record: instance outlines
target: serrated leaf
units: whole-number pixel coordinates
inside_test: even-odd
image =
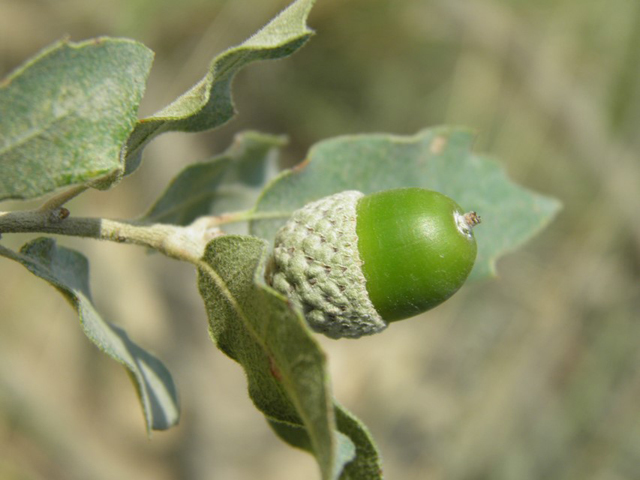
[[[55,240],[48,238],[39,238],[24,245],[19,254],[0,246],[0,255],[10,258],[20,263],[35,275],[47,281],[62,293],[78,313],[83,331],[98,348],[125,367],[133,380],[143,408],[147,429],[164,430],[174,426],[179,421],[179,411],[177,393],[170,372],[158,359],[134,343],[123,329],[106,321],[98,314],[93,305],[89,287],[89,267],[87,259],[79,252],[56,245]]]
[[[449,127],[441,127],[422,131],[413,136],[398,136],[382,134],[361,135],[340,137],[320,142],[313,147],[304,163],[278,177],[264,191],[255,208],[256,219],[250,223],[250,233],[272,241],[277,230],[294,210],[316,199],[345,190],[359,190],[366,193],[401,187],[420,187],[435,190],[450,196],[466,210],[476,210],[482,218],[482,223],[474,231],[478,245],[478,257],[470,278],[478,279],[494,274],[496,259],[519,246],[550,222],[560,208],[560,203],[556,200],[527,190],[513,183],[497,162],[471,152],[473,137],[470,131]]]
[[[180,172],[171,182],[165,191],[146,214],[142,217],[141,221],[153,223],[166,223],[178,225],[187,225],[200,216],[216,214],[248,208],[254,203],[259,193],[258,189],[264,185],[269,168],[269,162],[272,150],[286,143],[283,137],[262,134],[255,132],[243,132],[235,137],[233,144],[222,154],[207,161],[190,165]]]
[[[282,58],[292,54],[302,46],[313,33],[306,25],[306,19],[315,0],[297,0],[284,10],[263,28],[243,43],[226,51],[215,58],[212,62],[208,72],[202,80],[172,103],[157,113],[140,121],[129,139],[126,152],[126,174],[132,173],[140,164],[142,150],[151,139],[160,134],[169,131],[197,132],[217,127],[225,123],[233,117],[235,112],[231,94],[232,81],[237,72],[250,63],[256,61]]]
[[[120,153],[137,120],[137,112],[154,54],[142,44],[126,39],[99,38],[79,43],[64,41],[54,44],[20,67],[0,84],[0,200],[9,198],[26,199],[38,197],[61,187],[89,182],[112,174],[122,168]]]
[[[351,444],[362,451],[366,450],[353,443],[353,437],[340,435],[336,427],[324,355],[301,316],[291,309],[286,300],[265,285],[262,279],[268,255],[266,242],[252,237],[231,235],[218,238],[209,243],[199,271],[199,288],[207,310],[212,338],[222,351],[242,365],[247,375],[249,392],[254,403],[265,415],[277,432],[293,445],[310,450],[316,458],[324,479],[334,479],[351,458],[353,451]]]

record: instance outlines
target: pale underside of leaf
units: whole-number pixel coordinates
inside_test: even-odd
[[[89,285],[89,265],[87,259],[77,251],[57,246],[55,241],[49,238],[40,238],[26,244],[18,254],[0,246],[0,255],[17,261],[35,275],[43,279],[60,291],[78,313],[82,329],[87,336],[98,348],[125,367],[133,381],[143,408],[147,430],[165,430],[177,424],[179,420],[179,409],[176,389],[169,371],[158,359],[134,343],[123,329],[103,319],[98,313],[92,303]]]
[[[383,478],[380,456],[374,441],[368,430],[363,423],[336,401],[334,403],[338,433],[334,475],[341,480],[376,480]],[[282,423],[270,419],[270,425],[281,438],[292,446],[311,452],[311,448],[306,430],[300,427]]]
[[[289,445],[306,451],[312,454],[314,453],[307,431],[304,427],[280,422],[273,419],[268,419],[271,427],[282,440],[286,441]],[[341,478],[346,466],[356,458],[356,447],[349,437],[338,430],[336,433],[336,444],[333,475],[333,478]],[[360,477],[363,478],[372,478],[370,477]]]
[[[471,152],[473,136],[469,130],[450,127],[440,127],[424,130],[412,136],[372,134],[339,137],[320,142],[311,149],[305,162],[294,169],[285,172],[266,187],[255,208],[256,219],[250,223],[250,233],[272,241],[276,232],[294,210],[312,201],[345,190],[359,190],[366,194],[394,188],[419,187],[439,191],[454,199],[465,211],[474,210],[482,217],[482,223],[473,230],[478,244],[478,257],[470,278],[478,279],[494,275],[496,259],[521,245],[548,224],[559,210],[560,204],[557,200],[528,190],[512,182],[497,162]]]
[[[311,451],[316,458],[324,479],[340,478],[339,474],[348,462],[365,463],[353,458],[354,451],[376,456],[375,446],[355,444],[354,439],[372,444],[370,437],[343,430],[344,423],[336,425],[335,418],[347,418],[340,412],[335,413],[329,385],[325,357],[300,314],[292,310],[286,300],[263,283],[263,274],[268,255],[266,243],[253,237],[228,235],[214,240],[209,244],[199,271],[199,288],[207,309],[212,338],[220,349],[243,366],[247,375],[250,395],[256,406],[264,413],[276,432],[293,445]],[[355,432],[360,424],[356,423],[350,423]],[[367,460],[374,463],[378,460]]]

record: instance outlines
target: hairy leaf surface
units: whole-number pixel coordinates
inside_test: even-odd
[[[89,182],[112,174],[121,168],[120,152],[137,120],[137,111],[154,54],[142,44],[126,39],[98,38],[81,43],[59,42],[46,49],[18,69],[0,83],[0,200],[9,198],[26,199],[38,197],[61,187]]]
[[[256,407],[263,412],[276,432],[290,444],[311,451],[316,458],[324,479],[339,478],[347,462],[363,465],[367,463],[376,463],[377,454],[370,438],[361,425],[353,421],[353,417],[341,410],[335,411],[330,390],[325,356],[301,316],[292,310],[284,298],[264,284],[263,277],[268,254],[266,242],[252,237],[230,235],[218,238],[209,243],[199,271],[199,288],[206,306],[212,338],[220,349],[243,366],[247,375],[249,393]],[[367,460],[358,458],[359,455],[368,455]]]

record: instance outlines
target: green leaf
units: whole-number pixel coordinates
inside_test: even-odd
[[[35,275],[45,280],[58,289],[78,313],[84,333],[97,347],[125,367],[133,380],[143,407],[147,430],[164,430],[176,425],[179,419],[179,409],[176,389],[169,371],[158,359],[134,343],[123,329],[102,319],[93,306],[89,286],[89,266],[86,257],[76,251],[57,246],[55,240],[48,238],[40,238],[28,243],[17,253],[0,246],[0,255],[10,258],[20,263]]]
[[[306,19],[315,0],[297,0],[284,10],[263,28],[243,43],[226,51],[213,59],[208,72],[203,79],[168,106],[155,114],[140,121],[131,136],[127,145],[126,158],[126,174],[132,173],[140,164],[142,150],[151,139],[160,134],[169,131],[195,132],[215,128],[225,123],[233,117],[235,112],[231,94],[231,83],[237,72],[250,63],[256,61],[282,58],[290,55],[300,48],[313,33],[306,25]]]
[[[383,475],[380,456],[374,441],[367,428],[356,417],[343,407],[336,403],[335,406],[337,427],[340,431],[349,437],[356,447],[356,454],[354,460],[346,465],[340,478],[342,480],[360,480],[362,479],[373,480],[383,479]]]
[[[230,235],[214,239],[208,246],[199,270],[199,288],[207,310],[212,338],[222,351],[242,365],[247,375],[249,394],[257,408],[263,412],[276,432],[292,445],[311,451],[316,458],[324,479],[338,478],[339,473],[352,458],[354,450],[370,453],[376,449],[355,444],[354,423],[342,422],[336,431],[335,414],[341,419],[345,416],[333,409],[326,367],[326,359],[302,317],[290,308],[286,300],[264,284],[263,277],[268,255],[266,242],[252,237]],[[348,428],[344,432],[341,427],[348,423]],[[364,436],[362,426],[359,436]]]
[[[335,402],[336,421],[339,432],[334,474],[336,478],[343,480],[359,480],[364,479],[371,480],[382,479],[382,468],[378,451],[373,439],[365,426],[354,416],[343,407]],[[304,428],[270,420],[270,425],[281,438],[292,446],[308,451],[312,453],[308,436]]]
[[[166,190],[141,220],[152,223],[166,223],[180,225],[187,225],[200,216],[218,214],[248,208],[255,202],[260,189],[265,183],[273,150],[285,144],[284,138],[252,132],[244,132],[237,135],[232,145],[222,154],[204,162],[190,165],[180,172],[172,181]]]
[[[0,84],[0,200],[10,198],[27,199],[37,197],[64,186],[89,182],[112,174],[122,169],[120,153],[137,120],[137,112],[153,57],[152,52],[140,43],[123,39],[100,38],[78,43],[64,41],[54,44],[20,67]]]
[[[270,425],[280,438],[292,446],[299,448],[313,454],[313,451],[307,430],[301,426],[294,425],[278,422],[272,419],[268,419]],[[345,468],[345,464],[353,461],[356,455],[356,449],[354,444],[349,437],[338,431],[336,434],[336,452],[334,462],[333,478],[341,478],[341,474]]]
[[[250,225],[250,233],[272,241],[277,230],[294,210],[316,199],[345,190],[359,190],[366,193],[401,187],[420,187],[435,190],[450,196],[466,210],[475,210],[482,218],[482,223],[474,231],[478,245],[478,257],[470,278],[478,279],[494,274],[496,260],[502,255],[518,247],[551,221],[561,206],[557,200],[527,190],[511,182],[498,162],[470,152],[473,136],[469,131],[450,127],[440,127],[422,131],[411,137],[377,134],[339,137],[318,143],[311,150],[305,162],[275,179],[264,191],[255,208],[255,218]]]

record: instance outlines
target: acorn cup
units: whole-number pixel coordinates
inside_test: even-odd
[[[438,192],[417,188],[401,188],[366,195],[357,191],[345,191],[315,201],[294,212],[288,221],[276,234],[273,253],[266,274],[267,282],[275,289],[288,297],[292,304],[302,312],[311,328],[332,338],[357,338],[382,331],[391,322],[411,317],[431,309],[446,300],[462,286],[472,269],[478,249],[471,229],[481,221],[475,212],[465,213],[453,200]]]

